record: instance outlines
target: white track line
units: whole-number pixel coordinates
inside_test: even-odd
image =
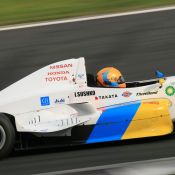
[[[79,173],[83,174],[83,173],[92,171],[107,170],[118,168],[122,168],[132,166],[139,166],[143,164],[143,165],[148,164],[150,164],[154,166],[155,163],[159,163],[160,164],[159,167],[162,167],[162,163],[164,166],[166,162],[175,162],[175,157],[168,157],[170,158],[166,158],[156,159],[140,161],[130,162],[115,164],[108,165],[98,166],[83,168],[74,169],[68,170],[58,171],[42,173],[36,174],[32,174],[35,175],[62,175],[66,174]],[[175,167],[173,168],[174,172],[175,172]],[[129,174],[128,172],[127,174]],[[173,165],[174,167],[174,164]]]
[[[78,22],[92,20],[98,19],[102,19],[114,17],[124,16],[140,14],[149,13],[165,11],[171,10],[175,10],[175,6],[166,6],[168,7],[155,8],[144,10],[130,11],[132,12],[115,13],[111,14],[101,15],[86,17],[73,18],[64,20],[56,20],[44,22],[40,22],[27,24],[23,24],[10,26],[6,26],[0,27],[0,31],[5,31],[10,30],[21,29],[35,27],[45,26],[59,24],[67,23]]]

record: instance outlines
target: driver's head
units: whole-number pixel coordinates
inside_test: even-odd
[[[102,86],[105,87],[114,87],[125,88],[126,86],[125,80],[124,79],[121,73],[118,69],[111,67],[106,67],[108,68],[104,68],[97,73],[97,83]]]

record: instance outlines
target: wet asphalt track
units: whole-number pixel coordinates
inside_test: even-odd
[[[175,11],[167,11],[165,12],[128,16],[97,20],[34,28],[18,30],[0,32],[0,90],[14,82],[34,71],[50,63],[69,58],[82,56],[86,57],[87,72],[96,73],[96,71],[105,66],[117,66],[123,73],[127,81],[147,79],[154,77],[154,70],[158,68],[167,75],[175,75]],[[147,139],[142,141],[138,140],[90,146],[77,147],[62,149],[53,149],[41,151],[17,152],[11,157],[0,162],[0,175],[13,174],[24,175],[69,169],[110,164],[122,162],[151,159],[158,158],[175,156],[175,136],[169,136],[158,139]]]

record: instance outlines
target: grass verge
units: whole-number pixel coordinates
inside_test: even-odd
[[[61,19],[65,18],[83,16],[100,14],[116,12],[126,11],[139,9],[171,5],[175,4],[175,0],[0,0],[0,26],[5,25],[22,23],[48,20]]]

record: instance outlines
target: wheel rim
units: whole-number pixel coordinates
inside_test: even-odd
[[[0,126],[0,150],[4,147],[6,140],[6,135],[5,131],[1,125]]]

